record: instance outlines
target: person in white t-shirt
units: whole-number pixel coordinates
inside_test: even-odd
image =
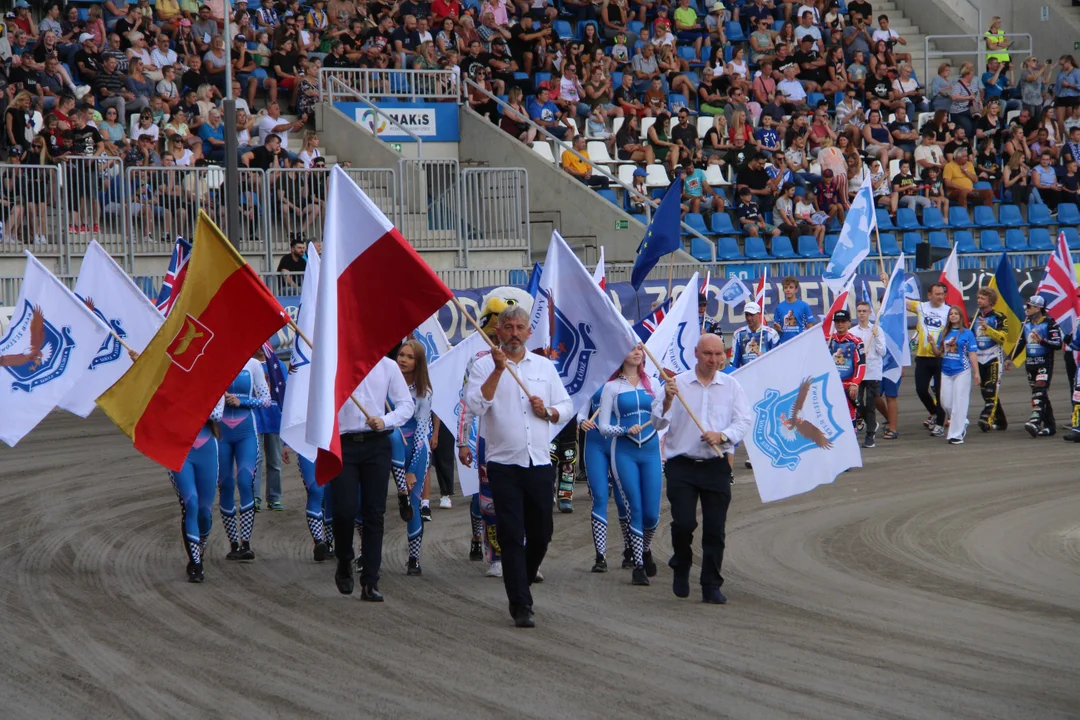
[[[859,388],[858,402],[859,420],[867,428],[863,448],[874,448],[878,426],[876,412],[883,374],[883,359],[886,351],[883,332],[869,320],[873,310],[869,301],[859,301],[856,306],[858,322],[849,331],[863,341],[865,356],[865,373]]]
[[[306,116],[302,116],[294,123],[280,117],[280,104],[272,101],[266,108],[266,114],[259,119],[256,125],[259,136],[259,143],[263,144],[268,135],[274,134],[280,137],[282,148],[291,161],[295,161],[298,157],[287,150],[288,138],[289,133],[303,129],[306,122]]]
[[[797,106],[804,103],[807,98],[806,91],[796,77],[798,69],[796,64],[792,63],[783,69],[784,79],[779,82],[777,86],[778,91],[782,97],[781,104],[785,106]]]
[[[899,53],[894,50],[894,46],[898,44],[906,46],[908,41],[889,27],[889,17],[883,14],[878,17],[879,29],[874,31],[872,35],[872,39],[875,43],[879,41],[884,41],[898,63],[903,62],[911,63],[911,53]]]

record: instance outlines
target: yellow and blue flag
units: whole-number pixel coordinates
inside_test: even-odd
[[[1024,362],[1025,354],[1022,348],[1016,357],[1011,356],[1021,336],[1024,313],[1024,302],[1020,294],[1013,270],[1008,260],[1007,253],[1003,252],[994,275],[989,282],[989,286],[997,291],[998,295],[994,310],[1001,313],[1005,316],[1007,323],[1006,341],[1002,347],[1006,358],[1012,357],[1012,362],[1018,366]]]

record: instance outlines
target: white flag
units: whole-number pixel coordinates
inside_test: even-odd
[[[689,371],[695,364],[694,352],[701,334],[701,330],[697,312],[698,273],[695,273],[649,339],[646,345],[649,350],[663,365],[665,369],[677,374]],[[659,372],[650,359],[646,356],[645,369],[650,377],[654,391],[659,392],[663,384]]]
[[[92,240],[87,249],[74,292],[100,320],[108,325],[130,347],[138,352],[143,351],[164,322],[164,318],[149,299],[96,241]],[[96,399],[117,381],[133,364],[127,352],[116,337],[109,333],[91,361],[87,372],[62,401],[60,407],[85,418],[94,410]]]
[[[737,306],[743,303],[750,295],[750,291],[739,277],[732,277],[720,289],[719,296],[722,303],[728,306]]]
[[[479,491],[476,447],[478,424],[476,417],[466,424],[461,422],[466,411],[464,398],[468,371],[474,358],[489,351],[488,344],[480,333],[472,333],[429,366],[429,375],[432,387],[432,411],[449,429],[458,443],[462,434],[468,433],[467,441],[473,456],[473,464],[467,467],[457,460],[458,477],[462,495],[467,497]]]
[[[573,412],[552,426],[552,438],[571,419],[622,363],[639,340],[610,298],[598,285],[558,232],[554,230],[544,265],[532,312],[532,327],[542,327],[541,318],[546,318],[551,337],[550,356],[573,403]]]
[[[29,432],[65,398],[73,386],[83,378],[109,332],[109,328],[27,250],[27,262],[21,291],[7,331],[0,340],[0,396],[4,397],[0,416],[0,439],[12,447]]]
[[[753,426],[744,439],[752,463],[759,494],[764,503],[805,493],[818,485],[832,483],[836,476],[849,468],[862,466],[858,440],[848,413],[848,406],[841,380],[823,334],[818,332],[804,332],[732,374],[743,387],[752,406]]]
[[[283,404],[280,434],[282,441],[307,460],[314,463],[317,456],[317,448],[307,442],[305,437],[311,372],[310,360],[311,348],[298,335],[294,337]],[[314,332],[321,259],[314,245],[310,243],[296,324],[310,340]]]
[[[418,326],[412,335],[424,346],[429,366],[437,360],[449,350],[451,346],[438,318],[436,313],[431,316]]]

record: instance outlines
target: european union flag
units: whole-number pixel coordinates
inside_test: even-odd
[[[669,187],[653,215],[638,252],[632,272],[631,283],[635,290],[639,289],[649,273],[655,266],[661,257],[682,248],[680,235],[682,178],[680,175]]]

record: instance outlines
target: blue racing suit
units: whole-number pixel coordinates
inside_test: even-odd
[[[778,346],[780,342],[778,333],[771,327],[761,326],[758,331],[751,331],[748,326],[744,326],[735,331],[732,340],[733,349],[732,364],[737,369],[743,367],[766,352]]]
[[[204,545],[212,528],[212,509],[218,476],[218,442],[213,433],[211,423],[221,421],[225,397],[221,397],[211,415],[208,423],[201,428],[179,472],[168,471],[180,503],[182,528],[186,551],[192,563],[200,564]]]
[[[420,513],[420,500],[430,459],[429,445],[433,427],[431,416],[431,395],[430,390],[424,397],[417,397],[415,386],[409,386],[415,401],[414,416],[390,434],[391,446],[392,472],[400,494],[408,492],[413,510],[412,519],[407,523],[408,553],[410,558],[419,559],[423,532],[423,520]],[[406,474],[412,474],[415,480],[412,490],[407,489]]]
[[[271,398],[260,361],[250,359],[226,391],[238,399],[240,405],[234,408],[226,402],[221,424],[221,437],[218,443],[220,510],[224,527],[231,542],[250,541],[254,522],[254,471],[260,460],[257,423],[253,409],[270,407]],[[237,525],[236,489],[240,493],[239,529]]]
[[[598,426],[585,433],[582,456],[592,498],[591,526],[595,548],[598,555],[606,555],[607,529],[607,516],[609,492],[609,486],[612,487],[625,547],[629,547],[627,512],[622,493],[610,480],[610,440],[604,439]],[[589,417],[596,415],[599,410],[603,386],[595,392],[588,407]]]

